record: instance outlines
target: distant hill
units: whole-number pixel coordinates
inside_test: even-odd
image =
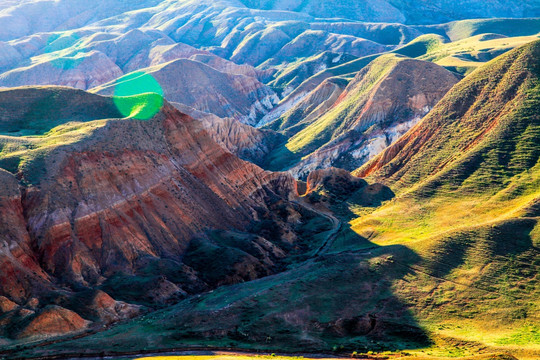
[[[464,19],[477,18],[504,17],[534,17],[540,15],[540,4],[534,0],[528,0],[516,2],[512,1],[496,1],[462,0],[458,1],[446,0],[439,0],[427,2],[412,2],[404,0],[371,0],[354,2],[342,0],[334,0],[321,2],[316,0],[301,1],[297,0],[290,1],[270,0],[239,0],[245,5],[252,8],[271,10],[283,10],[306,13],[319,18],[339,18],[355,20],[378,22],[393,22],[411,24],[432,24]]]
[[[304,177],[315,169],[336,166],[352,170],[368,160],[397,139],[431,110],[453,85],[459,81],[459,77],[436,64],[393,54],[379,56],[357,74],[331,105],[324,105],[324,112],[317,102],[326,99],[314,97],[315,92],[290,110],[269,126],[289,134],[290,138],[284,148],[272,158],[274,162],[291,166],[285,162],[287,158],[291,158],[292,170],[298,175]]]

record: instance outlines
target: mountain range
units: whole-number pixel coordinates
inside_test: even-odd
[[[0,357],[8,359],[142,356],[172,351],[202,349],[330,355],[374,359],[534,360],[540,356],[539,286],[540,132],[540,3],[536,1],[355,1],[237,0],[197,1],[147,0],[137,1],[23,0],[0,3]]]

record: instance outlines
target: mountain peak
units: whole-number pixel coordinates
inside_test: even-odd
[[[538,155],[532,141],[538,141],[537,129],[539,118],[534,106],[539,106],[540,80],[540,39],[507,53],[479,68],[454,87],[421,122],[395,143],[370,162],[356,171],[356,175],[383,180],[405,188],[419,182],[422,188],[453,180],[455,186],[468,185],[480,189],[482,184],[503,182],[518,171],[522,171],[535,165]]]

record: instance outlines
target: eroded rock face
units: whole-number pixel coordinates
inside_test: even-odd
[[[268,187],[286,193],[293,182],[283,175],[268,173],[250,164],[243,162],[217,145],[208,135],[200,123],[167,105],[155,119],[149,122],[115,121],[97,131],[92,139],[69,150],[57,150],[51,156],[59,160],[48,168],[39,188],[28,188],[25,199],[27,222],[31,237],[35,239],[42,258],[42,266],[48,271],[71,281],[92,284],[98,283],[101,275],[106,275],[121,269],[132,271],[142,252],[155,257],[180,256],[186,249],[190,237],[208,227],[228,229],[232,227],[241,228],[252,219],[257,217],[255,208],[263,202],[263,188]]]
[[[296,97],[287,98],[278,106],[261,120],[261,123],[267,127],[281,132],[287,136],[293,136],[304,128],[311,124],[330,109],[339,98],[349,83],[346,79],[336,77],[324,80],[315,90],[305,94],[300,94]]]
[[[88,290],[77,294],[65,304],[79,313],[85,318],[92,321],[107,324],[113,323],[122,320],[132,318],[142,313],[145,309],[144,307],[113,299],[109,294],[101,290]]]
[[[4,296],[0,296],[0,312],[1,314],[10,312],[14,310],[18,307],[18,305]]]
[[[0,294],[6,296],[13,301],[20,303],[26,300],[33,293],[51,288],[50,277],[40,267],[37,254],[32,250],[32,242],[26,227],[21,192],[17,179],[11,174],[4,170],[0,169],[0,214],[0,269]],[[4,302],[3,311],[9,310],[12,306]]]
[[[14,102],[1,117],[2,129],[17,127],[26,99],[38,102],[53,98],[74,107],[56,111],[54,100],[40,114],[44,119],[32,118],[37,129],[45,120],[53,121],[54,115],[78,120],[80,124],[90,124],[90,131],[82,131],[65,143],[56,138],[57,145],[35,154],[29,152],[29,161],[17,170],[17,177],[0,169],[0,261],[1,267],[0,296],[4,296],[3,307],[11,315],[2,322],[20,324],[26,318],[29,325],[5,336],[31,337],[36,334],[52,335],[84,329],[89,322],[108,323],[135,316],[144,310],[134,301],[150,306],[175,302],[187,295],[210,289],[222,283],[232,283],[271,274],[278,260],[294,247],[295,237],[289,217],[302,218],[288,199],[296,195],[296,182],[289,174],[271,173],[240,159],[216,143],[206,130],[202,122],[182,113],[167,102],[155,117],[147,121],[120,119],[111,99],[66,88],[22,89],[4,92],[4,98]],[[222,265],[214,271],[190,267],[202,253],[210,255],[215,247]],[[231,233],[222,243],[208,240],[208,229]],[[191,242],[196,236],[207,244],[195,252]],[[268,238],[255,226],[259,221],[271,230]],[[17,143],[20,138],[8,135],[3,141]],[[13,303],[24,305],[17,313]],[[262,236],[244,235],[259,231]],[[63,307],[47,307],[52,304]]]
[[[313,171],[307,179],[307,193],[323,189],[337,195],[342,195],[351,194],[363,187],[368,186],[365,180],[352,176],[348,171],[336,168],[329,168]]]
[[[183,112],[202,122],[206,130],[217,143],[242,159],[256,164],[261,165],[265,162],[267,156],[281,143],[286,139],[282,135],[270,130],[263,130],[244,124],[233,118],[221,118],[213,114],[198,111],[182,104],[175,103],[174,106]]]
[[[290,144],[305,142],[297,152],[305,156],[292,170],[298,177],[304,177],[315,169],[337,166],[352,171],[371,159],[397,140],[420,121],[459,80],[458,76],[435,64],[419,60],[409,59],[394,55],[385,55],[375,60],[356,75],[331,106],[323,105],[327,109],[323,114],[309,122],[305,120],[296,124],[290,120],[295,118],[293,111],[305,112],[308,107],[302,102],[299,107],[283,117],[290,129],[298,129],[290,140]],[[324,82],[313,94],[322,94]],[[313,137],[313,141],[303,142],[305,137]],[[316,114],[320,106],[311,111]],[[320,99],[314,103],[324,104]]]

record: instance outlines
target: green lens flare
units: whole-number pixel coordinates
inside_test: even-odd
[[[124,76],[117,80],[115,87],[113,100],[120,113],[125,117],[141,120],[148,120],[155,116],[161,109],[163,105],[163,90],[159,84],[153,76],[147,73],[141,72],[135,72]]]

